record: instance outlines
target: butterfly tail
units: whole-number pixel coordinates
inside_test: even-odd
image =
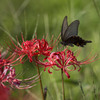
[[[86,43],[92,43],[92,41],[86,41]]]
[[[86,45],[88,43],[92,43],[92,41],[88,41],[84,40],[85,41],[81,41],[79,45],[78,43],[77,46],[85,47],[83,46]]]

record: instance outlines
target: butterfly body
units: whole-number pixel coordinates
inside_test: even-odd
[[[67,16],[64,17],[66,18],[64,18],[61,30],[61,37],[62,41],[61,44],[65,46],[67,45],[71,46],[75,46],[73,45],[84,47],[84,45],[88,44],[86,43],[90,43],[93,41],[89,41],[82,39],[79,35],[78,37],[78,32],[79,20],[77,20],[73,21],[68,27],[67,18]]]

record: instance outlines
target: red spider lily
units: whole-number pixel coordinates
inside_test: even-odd
[[[35,38],[31,40],[27,41],[29,40],[25,41],[24,40],[23,35],[22,37],[22,41],[23,41],[20,45],[19,41],[17,42],[18,44],[17,46],[13,41],[12,39],[12,42],[13,44],[16,48],[15,49],[9,46],[11,49],[12,50],[15,52],[16,52],[17,55],[21,56],[20,62],[21,61],[22,61],[23,58],[27,55],[31,63],[33,60],[33,56],[37,56],[38,58],[39,55],[43,55],[47,57],[48,56],[49,56],[51,52],[49,51],[52,51],[53,47],[49,47],[49,46],[46,40],[44,39],[40,40]]]
[[[49,47],[49,46],[46,40],[45,39],[39,40],[38,38],[37,42],[38,40],[38,54],[43,54],[41,55],[49,56],[51,52],[49,51],[52,51],[53,47]]]
[[[35,83],[39,77],[40,76],[34,76],[23,80],[15,78],[16,76],[15,72],[15,68],[11,67],[19,64],[22,62],[19,61],[20,57],[18,58],[17,58],[15,53],[14,53],[7,58],[5,58],[5,57],[7,53],[7,51],[3,53],[0,52],[0,85],[4,87],[4,88],[8,88],[3,84],[8,83],[9,83],[11,87],[15,87],[19,89],[23,89],[30,88],[34,86],[36,86],[32,84]]]
[[[94,61],[95,56],[91,57],[92,58],[85,59],[81,61],[78,61],[76,57],[75,57],[73,52],[70,50],[65,49],[64,51],[58,52],[52,52],[48,58],[47,57],[48,62],[42,62],[38,60],[37,62],[36,60],[37,63],[42,65],[46,67],[45,68],[44,70],[46,70],[46,68],[50,68],[48,70],[49,73],[53,73],[50,71],[51,68],[55,70],[58,70],[63,69],[63,71],[66,75],[69,79],[70,78],[70,74],[69,76],[68,71],[73,71],[77,69],[78,68],[79,68],[78,72],[79,70],[80,72],[80,65],[84,64],[88,64]],[[54,66],[58,67],[55,69]],[[69,67],[72,66],[72,68]]]
[[[16,84],[19,85],[20,85],[20,81],[16,80],[16,81],[15,83],[15,78],[16,74],[15,73],[15,69],[11,67],[7,66],[5,66],[5,67],[0,69],[0,84],[5,88],[6,87],[3,83],[7,82],[11,84],[12,86]]]
[[[38,77],[37,76],[37,75],[30,78],[25,79],[23,80],[15,78],[16,77],[15,70],[14,68],[9,66],[5,66],[4,68],[0,68],[0,82],[1,86],[5,87],[3,88],[8,88],[3,84],[5,83],[9,83],[12,88],[14,87],[18,89],[25,89],[30,88],[36,85],[34,84],[33,86],[33,83],[37,82]],[[34,80],[33,81],[33,79],[34,79]],[[22,85],[21,86],[21,84],[22,84]]]

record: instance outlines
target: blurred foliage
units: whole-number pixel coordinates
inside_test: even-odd
[[[93,40],[92,44],[88,44],[83,48],[81,48],[81,51],[78,58],[79,60],[83,59],[92,51],[93,55],[95,53],[99,54],[100,48],[100,18],[100,0],[85,0],[87,1],[81,0],[18,0],[1,0],[0,3],[0,45],[4,45],[6,39],[6,42],[10,42],[9,38],[12,38],[16,40],[16,35],[21,43],[22,39],[21,38],[21,33],[23,33],[25,39],[28,40],[32,39],[33,36],[36,32],[39,39],[40,39],[48,34],[47,41],[49,42],[51,38],[52,35],[54,35],[54,40],[56,40],[61,31],[61,27],[64,16],[68,15],[68,22],[69,24],[74,20],[78,19],[80,22],[79,31],[79,35],[85,39],[88,40]],[[76,71],[70,73],[71,78],[69,80],[64,74],[65,84],[65,92],[66,100],[100,100],[100,77],[99,79],[100,74],[99,67],[100,67],[99,60],[97,61],[92,63],[86,66],[81,66],[82,68],[80,72]],[[60,71],[56,72],[52,70],[53,74],[48,74],[48,72],[43,72],[42,76],[43,86],[47,86],[48,92],[47,96],[47,100],[62,100],[61,98],[62,88],[61,81],[57,80],[61,80],[61,76]],[[41,98],[41,96],[39,84],[37,84],[37,86],[32,88],[28,90],[20,90],[12,89],[12,93],[11,100],[35,100],[37,97]],[[36,71],[35,64],[31,64],[27,61],[24,65],[19,65],[15,67],[18,73],[20,73],[24,72],[23,77],[31,76],[36,74]],[[70,48],[74,51],[75,51],[79,48],[75,46],[75,48]],[[82,94],[81,85],[84,92],[84,95],[83,92]],[[58,46],[61,47],[61,45],[59,42]],[[56,51],[56,48],[53,50]]]

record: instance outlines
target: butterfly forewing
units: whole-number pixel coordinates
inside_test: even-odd
[[[68,27],[67,16],[65,16],[65,17],[62,24],[61,33],[61,39],[63,40],[64,35]]]
[[[65,41],[69,38],[73,36],[77,36],[78,34],[78,32],[79,20],[76,20],[72,22],[68,27],[63,36],[63,41]]]

